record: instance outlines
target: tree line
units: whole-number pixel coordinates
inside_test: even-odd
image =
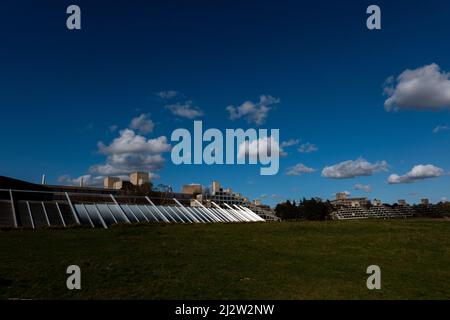
[[[298,202],[288,200],[285,202],[277,204],[275,211],[276,215],[283,220],[331,220],[332,206],[329,201],[323,201],[319,198],[315,198],[307,199],[304,198]]]

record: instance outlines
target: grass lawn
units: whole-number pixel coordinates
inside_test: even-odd
[[[66,230],[26,230],[0,231],[0,298],[7,299],[253,299],[450,299],[450,221],[410,219],[386,221],[347,221],[238,224],[121,226],[106,230],[77,228]],[[82,291],[69,291],[66,287],[66,267],[73,264],[80,266],[82,274]],[[381,267],[382,289],[377,292],[366,289],[366,267],[373,264]]]

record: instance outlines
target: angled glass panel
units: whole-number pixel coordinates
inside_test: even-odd
[[[247,217],[249,219],[252,221],[260,221],[259,217],[252,211],[250,209],[243,207],[239,207],[235,206],[234,209],[236,210]]]
[[[171,209],[169,206],[165,206],[163,207],[166,211],[166,212],[170,213],[170,214],[176,221],[177,222],[184,222],[184,221],[177,213],[172,210]]]
[[[247,216],[248,217],[249,217],[251,221],[261,221],[261,220],[258,215],[251,210],[249,209],[244,208],[240,208],[241,212],[244,212]]]
[[[33,219],[36,228],[43,227],[48,225],[44,210],[41,202],[29,202]]]
[[[70,204],[58,202],[59,207],[64,220],[67,226],[76,224],[76,221],[72,211],[69,205]]]
[[[217,215],[219,216],[227,222],[232,222],[234,221],[229,215],[225,214],[221,211],[215,208],[207,208],[212,211]]]
[[[226,216],[229,217],[230,221],[233,222],[238,222],[241,220],[239,219],[232,213],[228,211],[223,209],[221,210],[217,208],[216,210],[221,213],[221,214]]]
[[[124,216],[124,215],[118,206],[114,204],[108,204],[107,206],[111,211],[114,216],[115,220],[116,218],[117,223],[124,223],[128,222]]]
[[[141,215],[143,216],[144,220],[141,220],[144,222],[153,221],[147,217],[146,211],[143,205],[136,205],[136,207]]]
[[[168,209],[175,213],[176,214],[181,218],[183,222],[188,223],[192,222],[191,221],[187,215],[178,207],[169,206]]]
[[[163,206],[158,206],[158,209],[165,214],[165,215],[168,219],[173,221],[174,222],[183,222],[177,215],[172,212],[167,210],[167,207]]]
[[[87,212],[83,206],[84,205],[79,204],[75,204],[74,206],[76,211],[78,215],[79,220],[82,226],[83,225],[88,226],[92,226],[93,228],[93,225]]]
[[[130,222],[138,222],[138,220],[137,218],[128,206],[124,205],[120,205],[120,206],[126,215]]]
[[[194,207],[187,207],[187,209],[193,213],[195,213],[197,217],[200,217],[202,221],[208,223],[213,221],[202,212],[201,211]]]
[[[230,213],[234,214],[237,218],[244,222],[247,222],[252,221],[247,217],[248,216],[241,211],[243,210],[237,210],[234,208],[226,206],[224,209],[225,210]]]
[[[242,220],[242,218],[241,218],[233,212],[225,210],[226,209],[221,209],[226,211],[224,213],[224,214],[228,214],[230,216],[234,218],[235,222],[241,222]]]
[[[160,215],[154,207],[150,205],[146,205],[147,210],[154,216],[155,220],[159,222],[165,222],[164,218]]]
[[[247,211],[248,210],[243,210],[243,209],[238,207],[232,206],[233,207],[229,210],[232,210],[237,213],[240,213],[238,214],[246,220],[244,221],[251,222],[257,221],[254,216]]]
[[[228,222],[228,219],[225,217],[219,212],[217,212],[217,210],[213,208],[206,208],[202,210],[207,213],[213,220],[214,218],[216,222],[220,222],[225,221],[223,222]]]
[[[95,205],[90,204],[86,204],[85,206],[91,220],[95,227],[99,228],[103,228],[103,225],[100,219],[99,214],[95,206]]]
[[[190,218],[194,220],[195,223],[203,223],[205,222],[202,217],[198,216],[198,214],[197,213],[192,211],[189,207],[182,207],[182,210],[188,214]]]
[[[116,223],[116,221],[113,215],[106,204],[97,204],[98,211],[99,211],[105,223],[109,226]]]
[[[221,216],[212,211],[211,208],[198,208],[202,213],[214,222],[221,222],[223,221],[225,222],[228,221]]]
[[[147,218],[150,221],[155,222],[159,221],[151,212],[148,208],[148,206],[142,205],[138,206]]]
[[[201,207],[193,207],[193,209],[203,216],[206,219],[210,222],[219,222],[220,220],[214,215],[205,208]]]
[[[216,222],[221,222],[221,220],[228,221],[223,216],[219,214],[212,208],[201,208],[201,211],[211,219]]]
[[[177,214],[183,221],[183,222],[188,223],[194,222],[180,207],[170,206],[169,208]]]
[[[213,208],[216,214],[219,215],[228,222],[235,222],[237,220],[234,216],[230,214],[226,211],[224,211],[218,208]]]
[[[184,213],[187,218],[194,223],[199,223],[203,222],[203,221],[189,210],[188,210],[184,207],[179,207],[180,211]]]
[[[189,211],[192,216],[196,217],[196,218],[199,222],[203,223],[210,222],[204,218],[204,217],[200,215],[191,208],[189,207],[185,207],[185,210]]]
[[[14,220],[12,207],[11,205],[11,201],[0,201],[0,225],[5,226],[14,226]]]
[[[228,211],[226,212],[231,212],[242,221],[244,222],[248,222],[251,221],[249,218],[242,214],[242,212],[236,210],[230,209],[226,208],[228,209],[224,209]]]
[[[265,221],[264,219],[259,216],[259,215],[248,208],[242,206],[241,209],[246,212],[252,217],[253,217],[255,221]]]
[[[170,222],[177,222],[172,216],[172,215],[167,212],[162,206],[157,206],[158,211],[161,212],[161,213],[164,217],[166,219]]]
[[[147,220],[146,218],[141,211],[140,211],[138,206],[136,205],[128,205],[128,206],[134,214],[136,218],[137,218],[139,222],[147,222]]]
[[[158,221],[163,222],[169,222],[170,220],[165,217],[161,214],[160,214],[156,208],[150,205],[149,205],[147,206],[146,206],[151,213],[155,216]]]
[[[17,212],[19,219],[19,223],[22,227],[31,228],[33,227],[29,210],[26,201],[19,201],[17,207]],[[10,211],[11,216],[10,217],[12,225],[14,225],[14,221],[12,219],[12,211],[10,208],[11,212]],[[1,202],[0,204],[0,215],[2,211],[1,206]],[[6,224],[2,224],[0,221],[0,225],[4,225]]]
[[[44,202],[44,204],[47,214],[47,216],[49,220],[51,226],[62,226],[64,225],[62,220],[61,219],[58,208],[57,207],[55,202]]]

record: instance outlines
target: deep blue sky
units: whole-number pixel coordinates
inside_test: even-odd
[[[159,91],[174,90],[182,93],[170,103],[190,101],[204,112],[204,126],[223,129],[254,127],[243,119],[231,121],[225,108],[230,105],[238,106],[247,100],[258,102],[260,95],[270,95],[281,100],[269,114],[262,128],[280,128],[281,140],[301,139],[300,144],[285,149],[288,155],[282,158],[279,175],[260,177],[258,166],[173,166],[167,152],[164,168],[154,172],[161,177],[154,183],[166,183],[178,190],[183,183],[197,182],[207,185],[213,178],[252,198],[269,197],[263,200],[272,204],[284,198],[318,197],[331,198],[335,192],[347,190],[354,195],[366,195],[388,201],[404,198],[414,202],[425,196],[434,201],[450,196],[450,130],[432,133],[437,125],[450,126],[449,108],[439,111],[404,110],[387,113],[384,107],[383,82],[390,76],[397,76],[405,70],[418,68],[435,63],[445,72],[450,71],[450,2],[442,0],[415,1],[169,1],[24,1],[2,1],[0,13],[0,174],[37,182],[42,172],[47,174],[49,183],[58,183],[58,177],[69,174],[73,179],[88,173],[92,165],[105,163],[106,156],[98,152],[97,142],[102,141],[107,145],[119,136],[119,131],[128,127],[131,119],[145,113],[156,123],[154,131],[144,135],[148,138],[170,137],[172,130],[179,127],[192,128],[192,120],[175,116],[164,106],[169,103],[156,96]],[[372,163],[387,161],[388,171],[347,179],[331,179],[320,176],[323,168],[361,157]],[[419,164],[431,164],[444,170],[444,175],[407,184],[386,184],[391,173],[403,175]],[[366,9],[369,4],[378,4],[382,11],[382,30],[370,31],[366,28]],[[66,6],[78,4],[82,11],[82,31],[66,30]],[[300,163],[315,169],[314,173],[292,176],[286,175],[286,169]],[[308,141],[320,149],[312,153],[299,153],[296,148]],[[370,185],[371,193],[354,190],[356,184]],[[119,127],[114,133],[108,130],[113,124]]]

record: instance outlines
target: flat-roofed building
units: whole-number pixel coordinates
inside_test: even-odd
[[[373,205],[376,206],[380,206],[382,205],[382,201],[379,199],[374,199],[372,202]]]
[[[104,188],[107,189],[112,189],[119,190],[121,189],[123,184],[121,179],[117,177],[106,177],[104,180]]]
[[[202,194],[203,189],[201,184],[189,184],[187,185],[183,185],[182,189],[182,193],[196,196],[194,195]]]
[[[145,184],[148,184],[150,181],[149,173],[147,172],[135,172],[130,174],[130,181],[133,185],[137,186],[141,186]]]
[[[217,181],[213,181],[212,184],[211,193],[214,194],[215,194],[221,191],[220,188],[221,190],[220,183]]]
[[[262,205],[261,200],[257,199],[256,199],[252,201],[252,204],[256,206],[261,206]]]
[[[329,202],[335,206],[356,207],[365,207],[370,205],[370,202],[367,197],[360,197],[348,198],[348,194],[343,192],[341,192],[336,194],[336,199]]]

